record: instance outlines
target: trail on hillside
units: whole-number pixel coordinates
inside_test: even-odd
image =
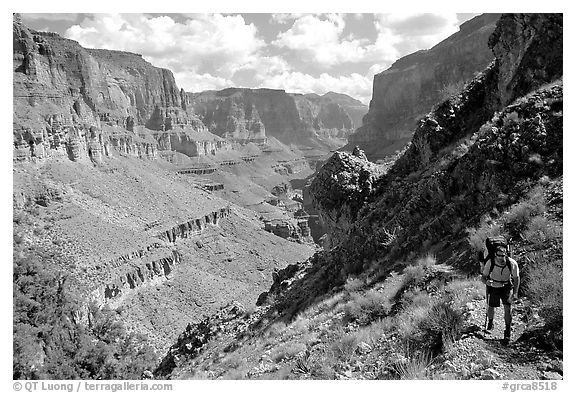
[[[512,305],[513,318],[511,339],[509,345],[504,345],[502,341],[504,334],[504,314],[503,307],[495,308],[494,328],[490,333],[484,330],[486,307],[485,299],[475,300],[468,304],[468,315],[466,333],[455,343],[451,351],[452,356],[450,360],[443,363],[436,367],[437,371],[454,373],[464,378],[481,379],[521,380],[530,379],[562,379],[563,369],[562,352],[548,351],[539,347],[523,336],[529,327],[537,324],[538,316],[534,314],[533,307],[526,298],[521,298]]]

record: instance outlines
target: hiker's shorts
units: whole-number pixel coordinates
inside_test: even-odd
[[[509,301],[512,291],[512,285],[505,285],[505,286],[498,288],[487,286],[488,299],[488,303],[490,307],[500,307],[500,300],[504,305],[508,305],[512,304]]]

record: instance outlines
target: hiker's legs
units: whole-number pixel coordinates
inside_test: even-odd
[[[495,311],[495,308],[491,306],[489,306],[488,309],[488,318],[489,320],[493,320]]]
[[[504,319],[507,330],[511,326],[512,320],[511,305],[509,304],[504,304]]]

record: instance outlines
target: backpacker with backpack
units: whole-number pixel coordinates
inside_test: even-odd
[[[510,255],[510,248],[508,243],[504,236],[493,236],[491,237],[487,237],[486,242],[486,247],[488,251],[488,254],[485,258],[481,257],[481,262],[484,263],[491,259],[490,270],[489,268],[488,279],[490,277],[495,265],[495,255],[498,248],[504,248],[506,251],[506,255],[505,259],[506,263],[506,268],[507,266],[511,275],[512,269],[509,257]]]

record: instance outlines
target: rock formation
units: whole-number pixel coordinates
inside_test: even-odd
[[[370,159],[380,159],[401,149],[409,142],[418,120],[439,102],[458,92],[462,87],[493,60],[494,55],[488,46],[488,39],[495,27],[500,14],[484,14],[462,24],[459,31],[430,49],[419,51],[399,59],[390,68],[374,77],[373,91],[368,114],[363,118],[363,124],[349,139],[349,147],[360,145]]]
[[[212,133],[244,143],[249,142],[264,143],[267,135],[276,137],[284,143],[311,146],[322,146],[321,137],[345,137],[354,127],[351,115],[357,118],[362,104],[350,98],[346,105],[340,105],[345,99],[336,94],[320,96],[313,94],[306,95],[296,94],[288,94],[282,90],[229,88],[221,91],[211,91],[189,94],[190,105]]]
[[[322,225],[326,228],[328,236],[324,243],[325,249],[330,249],[348,236],[351,225],[355,220],[359,209],[365,202],[372,191],[375,181],[379,174],[378,167],[362,157],[343,152],[337,152],[327,161],[317,174],[308,191],[311,197],[313,206],[318,212]]]
[[[321,96],[324,99],[328,99],[342,107],[351,119],[353,128],[356,129],[362,125],[362,118],[366,115],[368,111],[368,107],[361,102],[345,94],[338,93],[334,92],[328,92]]]
[[[85,160],[100,161],[103,156],[110,155],[112,146],[129,155],[155,157],[156,143],[152,140],[142,143],[142,137],[133,131],[135,125],[143,125],[152,130],[170,129],[176,124],[189,124],[194,122],[194,118],[186,114],[186,96],[177,88],[171,71],[154,67],[137,54],[117,51],[83,48],[77,42],[63,38],[54,33],[37,32],[29,29],[21,23],[20,18],[14,17],[13,27],[14,115],[13,121],[14,137],[14,158],[18,160],[54,156],[68,157],[73,160]]]

